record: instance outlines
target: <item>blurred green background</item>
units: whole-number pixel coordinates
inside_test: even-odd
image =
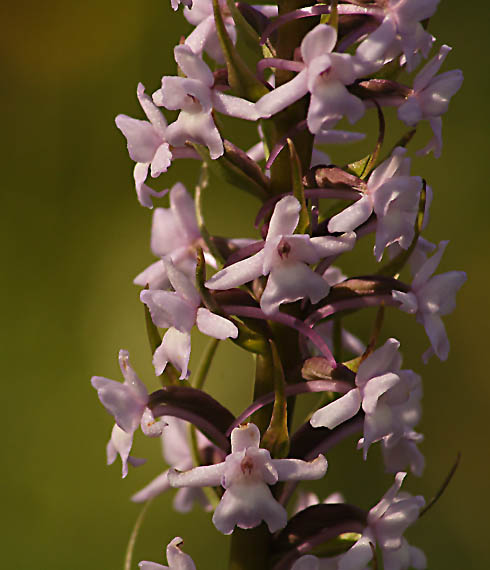
[[[117,112],[141,118],[135,94],[138,80],[151,92],[158,87],[161,74],[174,74],[170,50],[190,28],[180,14],[172,13],[168,0],[60,2],[19,1],[2,5],[1,61],[4,86],[0,93],[2,110],[3,205],[2,236],[4,272],[2,282],[3,451],[2,456],[2,567],[19,569],[121,569],[128,538],[140,507],[131,503],[128,497],[163,469],[158,442],[136,438],[135,455],[150,457],[147,465],[131,471],[126,481],[120,479],[120,465],[105,467],[105,446],[112,424],[88,381],[93,374],[120,379],[116,356],[119,348],[129,349],[134,366],[151,390],[157,388],[144,331],[143,311],[131,279],[152,260],[149,243],[151,213],[137,204],[124,140],[113,122]],[[438,162],[431,157],[415,161],[414,172],[426,176],[436,192],[426,237],[432,240],[451,239],[441,270],[465,269],[470,279],[459,294],[457,311],[445,319],[453,348],[446,364],[433,359],[425,368],[418,357],[428,344],[424,331],[410,316],[390,311],[384,333],[401,338],[406,365],[422,373],[425,383],[423,434],[427,467],[423,478],[410,477],[406,488],[430,498],[444,479],[459,450],[462,454],[461,466],[441,502],[407,533],[409,540],[427,552],[430,568],[487,569],[490,556],[487,536],[489,504],[488,407],[490,392],[485,360],[489,336],[488,255],[488,78],[484,40],[488,30],[487,2],[476,0],[468,11],[462,2],[443,0],[430,28],[440,41],[454,46],[444,69],[463,68],[465,76],[464,88],[454,99],[444,123],[444,153]],[[201,570],[226,567],[228,539],[218,534],[205,514],[180,515],[170,510],[172,492],[153,502],[137,542],[135,560],[147,559],[163,562],[164,545],[179,534]],[[366,464],[351,440],[329,455],[330,468],[324,482],[308,486],[323,494],[341,489],[349,500],[369,509],[393,481],[382,470],[377,449],[373,448]],[[221,345],[209,384],[210,391],[236,414],[250,396],[250,358],[228,343]],[[251,221],[258,203],[215,183],[205,204],[210,231],[226,235],[254,235]],[[181,161],[160,182],[164,188],[181,179],[191,188],[198,174],[195,166]],[[349,271],[359,274],[373,269],[374,261],[367,242],[360,257],[350,261]],[[372,314],[351,325],[355,331],[366,334]],[[426,132],[414,140],[413,149],[424,145]],[[356,159],[365,147],[348,148]],[[252,132],[246,132],[240,140],[252,144]],[[193,362],[203,344],[196,338]]]

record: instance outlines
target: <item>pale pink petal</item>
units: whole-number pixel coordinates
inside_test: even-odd
[[[196,324],[198,328],[202,333],[217,339],[223,340],[227,338],[236,338],[238,335],[238,328],[229,320],[213,313],[207,309],[200,307],[197,312]]]
[[[171,488],[168,479],[168,470],[158,476],[141,490],[134,494],[130,499],[134,502],[144,502],[157,496],[161,494]]]
[[[174,264],[168,258],[164,258],[164,262],[168,277],[174,289],[178,294],[182,298],[189,303],[190,307],[197,308],[201,302],[201,298],[193,283],[186,274],[176,268]],[[191,326],[194,324],[195,315],[191,316],[191,312],[189,309],[189,319],[193,319]],[[189,326],[185,325],[176,328],[184,328],[188,330]],[[174,314],[174,322],[177,322],[177,318]]]
[[[157,148],[162,144],[162,139],[154,127],[147,121],[135,119],[125,115],[121,114],[115,118],[116,125],[127,139],[127,143],[128,153],[133,161],[143,163],[149,163],[153,158]]]
[[[445,361],[448,357],[450,346],[449,340],[442,320],[437,314],[433,314],[423,313],[422,318],[423,324],[432,346],[433,350],[440,360]]]
[[[283,528],[287,522],[287,512],[273,497],[269,488],[265,483],[259,483],[246,485],[235,484],[232,489],[226,490],[213,516],[213,522],[218,530],[225,534],[232,534],[235,525],[245,529],[257,527],[263,519],[266,523],[271,533]]]
[[[307,71],[303,70],[294,78],[290,81],[278,87],[269,93],[263,96],[256,104],[257,109],[261,117],[267,118],[279,112],[304,96],[308,92],[307,81]]]
[[[272,459],[271,462],[277,471],[280,481],[316,480],[322,478],[325,474],[328,466],[327,461],[323,455],[319,455],[317,458],[309,462],[297,459]]]
[[[188,375],[188,365],[190,357],[191,345],[191,340],[190,333],[181,332],[175,328],[171,327],[167,331],[164,336],[161,344],[156,350],[153,356],[153,363],[157,377],[162,374],[168,362],[170,362],[181,372],[180,379],[185,379]]]
[[[185,45],[179,45],[174,48],[174,56],[177,63],[187,77],[198,80],[208,87],[212,87],[214,80],[213,74],[207,65],[199,56],[195,54],[189,46],[184,44]]]
[[[141,423],[140,421],[141,428],[144,434],[149,437],[160,437],[166,424],[162,419],[155,420],[155,419],[151,410],[147,407],[146,407],[141,418]]]
[[[197,307],[191,306],[183,297],[176,293],[167,291],[153,290],[143,290],[140,294],[141,301],[147,305],[150,311],[153,322],[158,326],[162,328],[173,326],[184,332],[190,331],[195,323],[195,312]]]
[[[366,195],[336,215],[329,221],[328,228],[329,232],[348,232],[354,230],[368,219],[373,210],[372,203],[370,197]]]
[[[262,270],[264,255],[263,251],[260,252],[247,259],[238,262],[223,269],[210,278],[206,283],[206,287],[210,289],[223,290],[238,286],[251,281],[262,274]]]
[[[267,241],[280,235],[292,235],[299,221],[299,212],[301,208],[298,200],[292,196],[286,196],[279,201],[276,205],[270,221],[267,237]]]
[[[319,24],[304,37],[301,44],[301,52],[303,60],[307,65],[315,58],[330,52],[334,49],[337,39],[337,32],[333,27],[323,24]]]
[[[194,201],[187,191],[184,185],[179,182],[174,185],[170,191],[169,197],[170,199],[170,208],[180,232],[184,234],[189,244],[200,237],[200,233],[197,225]]]
[[[422,109],[420,105],[416,96],[414,95],[408,97],[406,101],[398,108],[398,115],[399,119],[409,126],[414,126],[423,118],[423,114]]]
[[[396,371],[400,368],[401,361],[401,357],[398,351],[400,344],[395,338],[389,338],[384,345],[379,348],[372,353],[360,364],[356,377],[356,385],[360,386],[364,386],[368,380],[386,373]]]
[[[247,120],[256,121],[261,117],[257,109],[255,103],[246,100],[238,97],[227,95],[218,91],[214,90],[212,94],[213,105],[215,110],[223,114]]]
[[[414,91],[421,91],[427,87],[440,68],[452,48],[444,44],[439,50],[438,54],[427,63],[417,74],[414,80]]]
[[[361,397],[359,389],[352,389],[343,396],[316,411],[311,418],[310,422],[313,427],[327,427],[333,429],[356,414],[359,410],[361,405]]]
[[[448,240],[439,242],[438,249],[436,253],[429,258],[427,260],[420,268],[414,277],[412,284],[412,288],[416,291],[427,282],[434,272],[438,266],[446,248],[449,242]]]
[[[196,570],[195,565],[190,556],[184,553],[180,548],[180,546],[184,541],[179,537],[175,537],[168,545],[166,551],[167,558],[169,565],[170,570]]]
[[[186,241],[181,229],[181,225],[176,218],[174,213],[171,208],[156,208],[153,214],[151,236],[151,249],[154,254],[159,257],[165,256],[175,251],[176,249],[186,245]],[[170,200],[173,200],[170,192]]]
[[[363,41],[356,50],[355,58],[358,60],[360,68],[367,74],[383,63],[384,57],[388,49],[395,39],[396,35],[396,26],[391,18],[389,16],[383,20],[382,24]]]
[[[152,562],[148,561],[143,561],[139,562],[138,567],[141,570],[168,570],[168,566],[164,566],[157,563]],[[171,0],[173,1],[171,2],[176,4],[175,11],[178,7],[177,2],[177,0]]]
[[[388,390],[400,382],[400,377],[396,374],[388,372],[388,373],[378,376],[369,380],[364,386],[362,407],[366,414],[373,414],[378,403],[378,399]]]
[[[235,453],[243,451],[248,448],[259,448],[260,440],[260,432],[256,425],[252,423],[246,423],[248,424],[241,425],[234,429],[231,434],[231,445],[232,453]]]
[[[213,15],[199,22],[194,30],[186,37],[185,44],[190,47],[195,54],[201,55],[204,50],[209,37],[215,32],[216,28]],[[189,10],[189,14],[193,12],[193,10]]]
[[[91,380],[92,385],[97,391],[100,400],[104,406],[114,417],[120,428],[129,434],[134,433],[140,422],[145,407],[149,397],[146,393],[146,401],[144,401],[136,395],[129,386],[112,380],[101,377],[93,377]]]
[[[137,90],[137,96],[140,104],[148,119],[163,140],[165,139],[165,133],[167,125],[167,122],[163,114],[153,102],[150,96],[145,93],[145,88],[142,83],[138,83]]]
[[[374,507],[370,509],[368,516],[368,521],[370,525],[374,524],[378,520],[384,515],[395,499],[396,496],[401,487],[404,480],[407,474],[406,472],[400,472],[396,474],[394,483],[383,496],[381,500]]]
[[[356,234],[353,232],[349,232],[337,237],[330,236],[314,237],[309,241],[312,243],[318,255],[322,257],[337,255],[350,250],[354,247],[356,240]],[[322,278],[326,278],[324,274]]]
[[[401,303],[399,308],[404,311],[408,313],[415,313],[418,309],[418,303],[417,298],[414,293],[409,292],[409,293],[394,290],[392,293],[392,297],[397,301]]]
[[[320,275],[311,270],[308,266],[301,262],[296,262],[292,261],[277,266],[272,269],[260,301],[261,308],[267,315],[272,314],[278,311],[280,304],[292,302],[307,297],[314,303],[318,302],[327,295],[329,288],[328,284],[324,281]]]
[[[351,94],[340,81],[333,79],[326,80],[319,79],[316,83],[312,94],[307,117],[308,129],[313,133],[319,132],[322,128],[331,126],[337,122],[345,115],[351,124],[355,123],[364,115],[365,109],[364,103],[358,98]]]
[[[162,173],[167,171],[172,162],[172,153],[170,150],[168,143],[165,142],[160,145],[156,151],[151,163],[151,175],[154,179]]]
[[[218,464],[195,467],[194,468],[184,472],[179,472],[174,469],[170,469],[168,476],[171,487],[193,487],[216,486],[220,485],[224,471],[225,463],[220,463]]]
[[[167,289],[170,285],[167,276],[165,267],[162,260],[160,260],[152,264],[134,278],[133,283],[142,287],[148,286],[151,289]]]
[[[371,544],[375,545],[375,541],[366,532],[339,560],[338,570],[363,570],[373,557],[373,552],[371,546]]]
[[[177,146],[182,146],[188,141],[196,142],[204,145],[208,147],[212,160],[219,158],[224,153],[224,149],[221,137],[212,117],[211,113],[203,112],[191,112],[181,111],[177,121],[168,126],[167,133],[169,142]]]

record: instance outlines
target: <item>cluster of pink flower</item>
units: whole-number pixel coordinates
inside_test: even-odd
[[[224,534],[260,526],[269,538],[258,545],[262,568],[363,570],[380,552],[386,570],[425,569],[425,554],[405,541],[404,530],[417,519],[425,499],[398,492],[408,470],[420,477],[425,460],[417,446],[423,436],[414,430],[421,417],[422,378],[411,370],[401,369],[400,343],[393,337],[377,348],[385,305],[415,314],[431,341],[423,361],[434,354],[445,361],[450,346],[441,317],[454,310],[456,293],[467,277],[456,270],[433,276],[448,242],[436,246],[422,238],[433,192],[422,178],[411,175],[406,147],[420,121],[428,120],[434,136],[420,153],[442,154],[442,116],[463,81],[460,70],[437,73],[450,50],[445,44],[426,63],[435,40],[426,27],[440,0],[333,0],[305,7],[301,1],[257,6],[225,0],[184,0],[184,17],[196,28],[174,51],[179,75],[162,77],[161,88],[150,97],[140,83],[136,93],[147,121],[119,115],[115,122],[126,138],[139,202],[149,208],[168,191],[157,191],[146,184],[149,172],[154,179],[167,171],[174,159],[201,160],[202,174],[194,200],[180,182],[169,190],[170,207],[154,210],[151,247],[158,260],[135,277],[145,309],[155,371],[163,386],[151,395],[133,370],[126,350],[118,355],[124,383],[100,377],[91,378],[100,400],[116,420],[107,449],[108,464],[121,456],[123,477],[143,460],[129,456],[138,424],[146,436],[161,436],[168,469],[132,498],[139,503],[177,486],[174,509],[187,513],[196,502],[213,513],[213,524]],[[328,466],[323,454],[344,438],[359,431],[364,460],[372,443],[381,442],[386,471],[396,474],[394,485],[368,513],[336,496],[319,505],[318,499],[300,495],[299,506],[289,518],[286,508],[297,484],[277,484],[323,478]],[[251,240],[210,235],[202,217],[201,194],[209,188],[208,170],[261,200],[256,222],[263,239]],[[257,359],[254,400],[237,418],[202,388],[218,340],[230,339]],[[333,128],[344,118],[355,124],[370,108],[378,113],[379,133],[373,153],[346,166],[335,166],[318,145],[357,141],[365,135]],[[333,263],[363,237],[374,233],[374,274],[347,277]],[[260,123],[258,143],[246,153],[224,137],[218,114]],[[342,316],[365,307],[379,307],[374,330],[367,346],[343,328]],[[322,404],[296,432],[290,430],[295,398],[305,392],[323,392]],[[379,160],[384,140],[386,106],[397,107],[399,119],[411,130]],[[214,340],[198,374],[190,374],[191,332],[194,326]],[[195,569],[192,559],[179,549],[180,537],[168,544],[167,556],[170,569]],[[316,557],[311,550],[335,541],[331,556]],[[235,567],[246,568],[249,553],[234,549]],[[400,71],[414,72],[413,87],[397,82]],[[174,123],[168,124],[160,108],[181,111]],[[410,286],[399,279],[406,264],[414,275]],[[152,562],[139,563],[144,570],[168,568]],[[381,265],[385,248],[391,260]],[[208,280],[206,267],[216,271]]]

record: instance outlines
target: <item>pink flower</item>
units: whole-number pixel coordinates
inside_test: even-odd
[[[413,497],[406,493],[397,494],[407,473],[399,472],[395,478],[395,484],[390,488],[377,505],[368,512],[368,524],[361,537],[341,558],[338,566],[339,570],[361,570],[373,557],[371,545],[380,547],[383,557],[383,569],[388,570],[407,570],[412,567],[418,570],[426,569],[426,559],[424,553],[419,549],[410,545],[402,536],[407,527],[414,523],[417,519],[421,508],[426,504],[422,496]]]
[[[376,258],[379,262],[383,255],[384,248],[394,243],[398,243],[403,249],[407,249],[413,240],[416,216],[418,211],[420,192],[422,188],[422,181],[420,177],[409,175],[411,159],[405,156],[406,149],[397,146],[390,158],[381,163],[370,175],[363,197],[333,217],[328,224],[329,232],[352,231],[366,221],[374,211],[377,217],[376,238],[374,253]],[[428,203],[432,193],[428,187]]]
[[[214,88],[214,76],[207,64],[186,45],[180,45],[174,48],[175,59],[181,69],[187,77],[166,76],[162,77],[162,88],[154,93],[153,100],[159,106],[163,106],[170,110],[181,110],[178,119],[167,127],[166,135],[169,142],[175,146],[184,146],[188,140],[207,146],[212,159],[218,159],[224,152],[222,140],[212,115],[213,109],[224,114],[248,120],[256,121],[259,117],[254,104],[244,99],[224,94]]]
[[[163,258],[169,258],[177,268],[191,278],[194,276],[196,267],[196,248],[205,247],[197,223],[194,202],[182,183],[176,183],[170,191],[170,208],[158,208],[154,210],[151,237],[151,249],[154,254],[162,258],[148,267],[134,279],[134,283],[143,287],[149,285],[149,289],[166,289],[170,286]],[[217,262],[210,253],[204,252],[205,258],[207,263],[215,267]]]
[[[111,438],[107,447],[107,460],[109,465],[115,461],[118,453],[121,457],[123,478],[128,474],[128,462],[135,464],[141,464],[141,460],[135,460],[129,456],[135,430],[139,425],[146,436],[157,437],[161,435],[165,423],[161,421],[155,421],[152,412],[147,406],[149,399],[148,391],[136,374],[129,362],[129,353],[122,349],[119,353],[119,365],[124,378],[124,384],[102,377],[93,376],[91,380],[92,385],[97,391],[100,400],[109,413],[115,417],[116,423],[112,431]]]
[[[153,362],[157,376],[162,374],[169,361],[181,371],[181,379],[188,377],[188,366],[191,348],[191,330],[195,324],[203,334],[219,339],[234,338],[238,337],[238,330],[232,322],[200,306],[201,298],[193,284],[185,274],[176,268],[170,260],[163,258],[167,275],[175,291],[143,290],[140,295],[141,301],[147,305],[156,326],[168,329],[163,338],[161,345],[156,350],[153,357]]]
[[[301,70],[295,78],[263,96],[257,103],[257,109],[262,117],[267,118],[284,109],[310,92],[311,98],[307,118],[307,122],[310,132],[317,133],[322,129],[329,128],[335,124],[345,115],[352,124],[361,118],[365,110],[365,106],[360,99],[349,93],[345,86],[353,83],[358,76],[355,68],[353,56],[343,53],[333,53],[337,38],[337,33],[334,28],[324,24],[319,24],[305,36],[301,44],[301,55],[304,63],[297,65]]]
[[[450,345],[441,317],[452,312],[456,305],[455,297],[457,292],[467,279],[465,271],[452,271],[434,276],[433,275],[449,242],[441,241],[437,252],[422,265],[415,275],[412,283],[410,292],[392,291],[393,298],[401,303],[400,310],[417,315],[417,319],[424,327],[431,343],[432,347],[424,353],[423,358],[425,363],[434,352],[441,360],[446,360],[448,356]]]
[[[316,303],[326,296],[330,288],[327,282],[310,268],[308,264],[316,263],[325,257],[338,254],[351,249],[355,242],[355,235],[352,231],[337,238],[328,236],[311,238],[304,234],[293,234],[299,220],[300,203],[292,196],[285,196],[276,205],[270,223],[264,247],[260,252],[249,258],[238,262],[216,273],[206,284],[207,288],[222,290],[238,286],[250,281],[261,275],[270,275],[260,301],[260,305],[265,314],[272,314],[277,312],[281,304],[309,297],[312,303]]]
[[[221,486],[226,490],[213,516],[213,522],[218,530],[225,534],[231,534],[236,526],[246,529],[257,527],[264,519],[271,533],[283,528],[287,522],[287,513],[284,507],[275,500],[268,486],[281,481],[314,480],[323,477],[327,468],[327,462],[321,454],[312,463],[294,459],[271,459],[269,451],[259,448],[260,436],[259,428],[250,423],[234,429],[231,435],[232,453],[227,456],[224,462],[213,465],[196,467],[186,472],[181,473],[171,470],[168,477],[172,487],[186,487]]]
[[[364,425],[364,437],[360,441],[360,446],[364,449],[364,459],[371,444],[387,436],[402,437],[406,430],[406,423],[399,406],[409,400],[411,392],[415,390],[420,382],[416,374],[409,370],[401,370],[401,356],[398,351],[399,343],[396,339],[391,338],[381,347],[368,356],[360,365],[355,379],[356,387],[341,397],[315,412],[310,421],[312,427],[326,427],[332,429],[351,418],[362,408],[365,414]]]
[[[441,155],[442,147],[442,115],[447,111],[450,99],[461,87],[463,80],[463,73],[459,70],[454,70],[443,73],[438,76],[435,76],[451,49],[448,45],[443,45],[436,56],[429,61],[419,72],[414,79],[414,86],[412,94],[407,99],[398,109],[398,117],[409,126],[415,126],[423,119],[428,120],[432,128],[434,135],[427,147],[420,152],[426,154],[432,150],[437,158]]]

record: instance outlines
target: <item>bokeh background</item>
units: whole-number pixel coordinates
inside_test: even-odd
[[[131,494],[164,469],[158,443],[136,437],[136,455],[149,457],[148,465],[132,470],[126,480],[120,479],[120,464],[106,468],[104,448],[112,425],[88,380],[94,374],[120,379],[116,358],[119,348],[129,349],[134,365],[151,390],[157,388],[144,330],[143,311],[132,278],[152,260],[149,244],[151,214],[136,202],[124,139],[113,123],[118,112],[141,117],[135,95],[137,81],[142,81],[150,92],[157,88],[161,75],[174,73],[170,50],[190,28],[180,15],[172,12],[166,0],[115,0],[75,2],[20,0],[2,5],[0,42],[3,88],[0,92],[2,115],[2,266],[2,430],[1,505],[2,567],[19,569],[121,569],[126,545],[140,507],[128,501]],[[448,362],[433,360],[424,368],[419,356],[428,344],[424,331],[407,315],[389,312],[385,334],[401,337],[406,366],[423,373],[425,384],[423,432],[427,467],[423,478],[410,477],[406,488],[430,498],[439,487],[460,450],[462,463],[443,499],[408,533],[409,540],[426,551],[431,569],[487,569],[490,558],[488,535],[489,490],[488,405],[490,394],[487,369],[489,333],[488,256],[488,71],[486,62],[487,2],[476,0],[470,4],[444,0],[430,27],[440,41],[454,47],[443,69],[463,68],[466,81],[444,120],[444,151],[442,159],[417,159],[413,170],[426,176],[436,192],[427,237],[433,241],[451,239],[441,270],[464,269],[470,278],[459,294],[457,312],[445,319],[453,347]],[[176,534],[186,538],[186,550],[194,556],[199,569],[226,568],[228,539],[216,533],[206,514],[179,515],[171,510],[171,492],[152,503],[136,545],[135,560],[147,559],[163,562],[163,548]],[[323,483],[308,486],[323,495],[341,488],[348,500],[369,509],[393,481],[382,470],[374,447],[366,464],[349,441],[329,455],[330,469]],[[219,348],[208,389],[236,414],[250,396],[251,359],[227,342]],[[205,205],[210,231],[224,235],[254,236],[251,222],[258,203],[214,181]],[[182,179],[192,189],[198,171],[188,163],[176,164],[160,184],[165,188]],[[367,242],[359,257],[349,260],[348,271],[359,274],[373,268],[371,245]],[[351,325],[356,332],[367,334],[372,313]],[[239,134],[244,144],[252,144],[252,131]],[[347,149],[357,158],[364,151],[362,146]],[[427,131],[414,141],[413,148],[423,145]],[[200,338],[196,338],[194,355],[203,347]]]

